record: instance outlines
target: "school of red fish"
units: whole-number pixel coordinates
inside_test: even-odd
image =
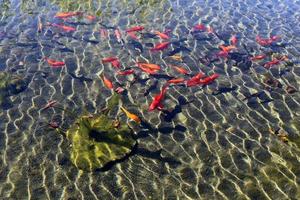
[[[149,111],[158,110],[163,110],[163,102],[169,86],[173,84],[179,84],[187,87],[200,86],[204,87],[205,86],[213,83],[220,75],[216,73],[209,75],[202,72],[199,67],[199,72],[194,74],[188,70],[181,66],[168,64],[169,67],[178,73],[178,76],[166,81],[159,93],[155,95],[149,106]],[[154,63],[140,62],[136,62],[134,66],[125,68],[117,56],[112,55],[109,57],[105,57],[100,60],[104,65],[108,64],[112,66],[118,76],[122,76],[135,75],[138,70],[149,75],[154,75],[159,72],[163,71],[163,67]],[[143,26],[137,25],[124,30],[117,27],[114,27],[112,32],[110,32],[110,28],[104,27],[100,28],[99,33],[101,38],[106,39],[113,33],[114,36],[119,43],[123,43],[126,36],[133,40],[139,41],[142,39],[139,35],[147,29]],[[84,14],[83,12],[59,12],[53,17],[63,21],[60,23],[53,23],[47,22],[45,26],[64,32],[71,33],[78,29],[75,27],[63,24],[70,18],[80,16],[91,22],[95,22],[98,18],[96,16]],[[150,33],[156,36],[161,41],[148,48],[150,53],[154,53],[167,50],[172,44],[172,30],[167,29],[163,31],[159,30],[151,30]],[[230,53],[238,50],[239,46],[239,40],[236,34],[232,34],[232,35],[228,42],[218,47],[220,50],[216,54],[217,59],[228,59]],[[121,87],[116,87],[113,80],[107,75],[109,73],[101,73],[100,78],[107,89],[112,90],[118,93],[122,93],[125,89]],[[215,30],[210,26],[200,23],[190,27],[190,33],[198,32],[202,32],[210,36],[216,34]],[[265,47],[273,44],[281,39],[281,37],[276,35],[269,38],[263,38],[257,34],[255,40],[258,45]],[[269,61],[266,61],[262,66],[268,69],[288,59],[286,56],[278,58],[273,58]],[[58,68],[66,66],[66,62],[56,60],[46,57],[42,58],[53,68]],[[253,62],[264,60],[268,57],[264,54],[260,55],[249,56],[249,60]],[[175,54],[168,57],[181,63],[184,62],[179,52]],[[38,32],[43,31],[43,25],[39,19],[38,28]],[[44,107],[47,108],[55,104],[57,101],[51,101]],[[126,110],[123,107],[123,109],[126,114]],[[135,121],[139,121],[136,118]]]

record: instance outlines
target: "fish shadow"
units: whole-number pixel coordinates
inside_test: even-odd
[[[192,102],[193,101],[187,101],[183,96],[179,96],[178,99],[179,104],[175,106],[175,108],[173,110],[169,111],[163,111],[164,115],[165,113],[164,120],[167,122],[171,122],[177,114],[181,113],[182,111],[182,106],[186,105]]]

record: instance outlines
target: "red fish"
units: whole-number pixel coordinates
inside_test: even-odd
[[[139,39],[135,33],[136,32],[128,32],[127,35],[131,37],[131,38],[135,40],[139,40]]]
[[[48,103],[41,109],[44,110],[45,110],[54,106],[57,102],[58,101],[52,100],[48,101]]]
[[[164,42],[156,44],[153,48],[149,49],[152,51],[157,51],[165,49],[169,46],[170,42]]]
[[[102,80],[105,86],[110,89],[113,89],[113,85],[111,81],[107,78],[106,78],[104,74],[102,76]]]
[[[201,72],[197,74],[190,79],[186,81],[186,83],[187,87],[194,86],[198,84],[199,84],[199,80],[205,76],[205,74]]]
[[[144,30],[144,27],[142,26],[136,26],[131,28],[130,28],[126,30],[127,33],[132,32],[140,31]]]
[[[250,60],[253,61],[261,60],[267,57],[265,56],[267,55],[261,54],[263,55],[259,55],[251,57]]]
[[[256,39],[257,43],[258,43],[262,46],[266,46],[271,45],[271,44],[281,38],[279,37],[281,36],[271,36],[270,38],[266,39],[262,38],[258,35],[257,37],[256,35]]]
[[[84,13],[80,12],[59,12],[53,17],[63,19],[75,16],[81,15]]]
[[[119,75],[124,75],[124,76],[132,74],[135,72],[133,69],[131,69],[129,70],[118,71],[117,74]]]
[[[208,85],[209,84],[219,77],[219,74],[216,74],[216,73],[212,75],[199,80],[199,84]]]
[[[100,34],[101,38],[107,38],[108,36],[108,31],[105,29],[101,28],[100,30]]]
[[[220,57],[227,58],[229,54],[228,53],[227,51],[221,51],[217,53],[217,56]]]
[[[160,93],[155,96],[152,102],[149,107],[149,111],[153,111],[155,109],[161,110],[163,108],[163,104],[162,106],[161,102],[163,99],[167,90],[168,86],[168,84],[164,85]]]
[[[111,62],[112,66],[116,68],[120,68],[121,66],[121,64],[119,60],[115,60]]]
[[[115,89],[115,93],[116,92],[119,94],[123,93],[125,90],[124,88],[120,87],[119,87]]]
[[[167,81],[170,85],[171,83],[176,84],[182,83],[186,80],[184,78],[176,78],[172,79],[168,81]]]
[[[181,67],[173,65],[169,65],[172,67],[178,72],[185,75],[189,74],[189,72],[185,69]]]
[[[272,59],[274,60],[268,62],[264,64],[264,67],[268,69],[274,65],[276,65],[280,63],[282,61],[280,60],[279,60],[275,58],[276,59]]]
[[[117,27],[114,32],[114,33],[116,37],[118,42],[121,43],[122,41],[122,36],[121,32]]]
[[[231,45],[236,46],[238,41],[237,37],[235,36],[237,35],[233,35],[230,39],[230,43]]]
[[[154,31],[154,34],[158,35],[161,39],[166,39],[166,40],[170,38],[167,34],[159,32],[160,31]]]
[[[44,58],[50,66],[55,67],[55,68],[60,67],[65,65],[65,62],[61,61],[53,60],[55,59],[50,59],[46,57]]]
[[[76,31],[76,28],[70,26],[62,25],[54,23],[49,23],[48,21],[47,25],[55,27],[62,29],[62,30],[67,32]]]
[[[228,53],[233,50],[236,49],[236,46],[232,45],[227,46],[223,45],[220,45],[219,48],[222,49],[223,52],[228,52]]]
[[[103,58],[102,61],[104,63],[110,63],[119,59],[116,57],[105,57],[107,58]]]
[[[205,31],[206,30],[206,26],[203,24],[196,24],[193,28],[194,31],[200,30],[201,31]]]

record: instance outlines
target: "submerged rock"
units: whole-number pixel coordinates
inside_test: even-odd
[[[27,83],[22,77],[8,73],[9,72],[0,72],[0,103],[1,107],[8,104],[8,100],[9,101],[7,97],[12,96],[10,95],[15,95],[23,91],[27,88]]]
[[[103,114],[94,116],[82,116],[70,127],[66,133],[66,137],[69,139],[72,144],[71,155],[71,161],[76,167],[85,171],[92,171],[103,168],[108,164],[119,160],[127,156],[132,150],[136,146],[136,141],[133,136],[133,131],[129,128],[127,124],[121,123],[117,129],[114,125],[114,120],[108,118],[108,116]]]

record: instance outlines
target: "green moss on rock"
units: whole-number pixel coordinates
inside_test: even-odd
[[[136,141],[133,137],[133,131],[129,128],[127,124],[121,124],[119,128],[115,128],[113,125],[113,120],[109,119],[107,115],[102,114],[91,117],[82,116],[70,127],[66,133],[66,137],[70,140],[72,144],[71,155],[71,160],[76,167],[85,171],[92,171],[103,168],[107,164],[114,161],[119,160],[123,158],[130,153],[136,144]]]

